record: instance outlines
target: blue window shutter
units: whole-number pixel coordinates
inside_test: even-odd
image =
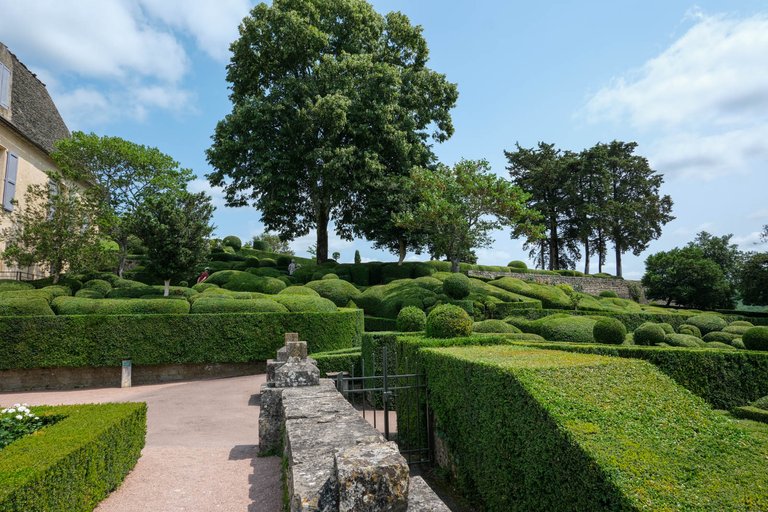
[[[13,211],[14,207],[12,203],[15,193],[17,177],[18,161],[18,157],[12,153],[8,153],[6,165],[6,168],[3,197],[3,208],[8,211]]]
[[[0,64],[0,105],[6,108],[10,108],[10,70],[4,65]]]

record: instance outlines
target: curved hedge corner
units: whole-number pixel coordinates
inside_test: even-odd
[[[302,340],[306,340],[310,352],[328,351],[360,345],[363,331],[363,314],[361,310],[342,309],[331,313],[314,312],[292,313],[238,313],[179,315],[89,315],[42,317],[0,317],[0,370],[55,367],[110,366],[119,365],[122,358],[131,357],[135,365],[206,363],[239,363],[268,360],[283,345],[285,332],[297,332]]]
[[[764,455],[768,449],[768,439],[727,419],[645,362],[517,347],[501,346],[493,347],[460,347],[422,350],[436,427],[456,465],[458,483],[482,509],[491,512],[542,510],[768,510],[768,480]]]
[[[0,510],[7,512],[25,512],[35,510],[91,512],[100,501],[119,485],[138,460],[145,442],[146,426],[146,403],[124,403],[120,404],[81,405],[32,408],[40,416],[50,415],[61,417],[57,422],[10,444],[0,452]]]

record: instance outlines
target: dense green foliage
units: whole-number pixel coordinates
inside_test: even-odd
[[[645,322],[633,331],[633,340],[636,345],[655,345],[664,342],[667,334],[661,326],[652,322]]]
[[[742,341],[747,348],[751,350],[759,350],[763,351],[768,350],[768,327],[761,326],[759,327],[753,327],[747,330],[742,337]]]
[[[466,275],[459,273],[454,273],[447,277],[443,282],[443,291],[450,298],[459,300],[467,297],[470,293],[470,280]]]
[[[352,347],[352,348],[316,353],[312,353],[312,358],[316,361],[321,377],[326,377],[329,372],[346,372],[353,376],[357,376],[362,375],[361,364],[361,351],[360,347]]]
[[[353,284],[342,280],[338,279],[322,279],[318,281],[311,281],[304,286],[315,291],[321,296],[330,300],[340,307],[344,307],[351,300],[355,300],[360,296],[360,292]]]
[[[571,308],[571,302],[567,294],[559,288],[530,282],[523,281],[519,279],[509,277],[506,277],[489,282],[488,284],[511,292],[541,300],[545,308],[558,308],[567,309]]]
[[[670,346],[675,347],[697,348],[698,347],[704,346],[704,342],[697,337],[690,335],[677,333],[679,334],[667,334],[664,338],[663,342]]]
[[[721,316],[713,314],[702,314],[689,317],[685,322],[696,327],[700,330],[702,336],[710,332],[716,331],[720,331],[728,325],[726,320]]]
[[[283,345],[285,332],[297,332],[307,341],[311,352],[332,350],[359,345],[363,329],[362,311],[357,310],[344,310],[335,312],[239,313],[178,315],[88,315],[37,317],[0,317],[0,369],[35,368],[66,366],[116,366],[125,357],[131,357],[136,365],[199,363],[231,363],[261,361],[274,357],[276,350]],[[294,299],[312,299],[305,297],[287,297]],[[182,302],[177,299],[164,302]]]
[[[511,347],[459,347],[425,351],[421,354],[430,385],[430,404],[435,413],[438,431],[443,433],[445,443],[460,463],[456,465],[458,484],[489,511],[534,510],[732,510],[745,507],[757,510],[768,506],[768,475],[762,471],[768,438],[753,435],[714,411],[644,362]]]
[[[51,416],[60,418],[57,422],[8,446],[0,452],[0,510],[7,512],[24,512],[36,510],[91,512],[104,497],[120,484],[139,459],[145,441],[146,425],[146,404],[126,403],[124,404],[80,405],[33,408],[34,412],[44,417]]]
[[[747,305],[768,305],[768,253],[757,253],[748,255],[743,264],[739,274],[737,284],[743,303]]]
[[[554,343],[546,344],[537,343],[537,347],[552,349],[640,359],[650,362],[685,388],[704,399],[716,409],[730,409],[734,407],[747,404],[758,398],[768,394],[768,355],[758,352],[735,350],[704,350],[697,348],[592,345]]]
[[[424,331],[426,324],[426,314],[419,308],[412,306],[408,306],[399,311],[396,321],[396,326],[398,331],[403,332],[411,332]]]
[[[140,314],[175,314],[182,315],[190,312],[190,304],[185,300],[176,300],[160,298],[156,299],[133,299],[129,300],[115,299],[96,299],[62,296],[53,300],[51,306],[57,315],[117,315]]]
[[[6,316],[10,317],[19,316],[31,316],[42,315],[40,316],[55,315],[49,304],[49,301],[41,297],[6,297],[4,293],[0,297],[0,316]]]
[[[457,306],[449,304],[446,304],[435,307],[427,316],[425,329],[428,336],[436,338],[450,338],[467,336],[471,333],[473,321],[467,312]]]
[[[287,313],[288,309],[283,305],[275,301],[267,299],[243,299],[241,300],[220,296],[208,298],[202,297],[194,302],[190,309],[190,313],[194,314],[207,313],[247,313],[280,312]]]
[[[369,207],[386,192],[386,184],[405,176],[413,168],[432,164],[431,142],[445,140],[454,132],[449,112],[457,98],[456,86],[427,67],[428,49],[420,27],[413,26],[403,13],[378,14],[365,0],[314,0],[301,2],[278,0],[269,5],[257,4],[241,24],[239,38],[231,45],[232,55],[226,78],[231,84],[233,111],[218,123],[207,157],[215,172],[208,176],[212,185],[223,186],[228,206],[243,206],[251,203],[260,211],[266,228],[277,231],[283,239],[292,239],[316,228],[317,234],[316,255],[319,263],[328,259],[328,224],[332,219],[339,235],[346,238],[361,224]]]
[[[646,290],[646,296],[650,299],[658,299],[666,301],[668,305],[673,302],[681,306],[708,309],[732,307],[732,286],[718,264],[706,257],[701,249],[689,246],[681,249],[677,248],[649,256],[646,261],[646,270],[641,281]]]
[[[496,320],[491,319],[473,323],[472,330],[475,333],[518,333],[522,332],[520,329],[501,320]]]
[[[603,317],[594,324],[593,331],[593,337],[598,343],[617,344],[621,344],[624,342],[627,332],[625,325],[615,318]]]

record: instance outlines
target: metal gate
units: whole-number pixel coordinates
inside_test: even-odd
[[[387,348],[383,346],[381,357],[382,375],[360,376],[351,376],[345,372],[336,375],[336,387],[351,404],[358,410],[365,419],[384,435],[386,439],[397,443],[401,454],[405,457],[409,464],[418,464],[432,462],[431,423],[425,374],[389,374],[390,365]]]

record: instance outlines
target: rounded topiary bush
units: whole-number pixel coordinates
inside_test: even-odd
[[[716,349],[723,350],[736,350],[736,348],[726,343],[715,341],[711,341],[713,342],[706,342],[706,348]]]
[[[473,321],[467,312],[463,309],[457,306],[449,304],[444,304],[436,307],[431,311],[427,317],[426,324],[426,335],[433,338],[450,338],[464,336],[468,336],[472,330]]]
[[[242,246],[242,242],[240,238],[236,236],[231,235],[225,237],[222,241],[222,246],[230,247],[236,251],[240,250]]]
[[[112,285],[108,282],[104,280],[100,279],[93,279],[84,283],[82,289],[87,289],[96,291],[102,295],[102,297],[107,295],[112,289]]]
[[[203,283],[199,283],[192,286],[192,289],[202,293],[206,290],[214,288],[218,288],[218,285],[211,283],[205,282],[201,282]]]
[[[191,306],[190,313],[194,314],[205,313],[252,313],[275,312],[287,313],[288,309],[284,305],[269,299],[244,299],[240,300],[232,298],[209,297],[211,298],[201,298],[195,301]]]
[[[321,277],[321,280],[338,280],[339,278],[339,276],[333,273],[329,273],[324,275]]]
[[[755,326],[754,325],[754,324],[748,321],[740,320],[736,320],[738,321],[733,321],[728,325],[730,326],[751,327]]]
[[[291,312],[334,312],[339,311],[337,307],[331,300],[321,297],[317,297],[301,295],[282,295],[278,294],[270,298],[273,300],[285,306]]]
[[[702,332],[697,326],[689,324],[682,324],[678,329],[678,333],[681,334],[691,335],[702,339]]]
[[[527,265],[524,261],[518,260],[512,260],[514,261],[510,261],[507,265],[509,268],[523,270],[527,270]]]
[[[417,307],[413,306],[407,306],[401,310],[398,314],[396,321],[397,330],[403,332],[412,332],[423,331],[425,327],[427,317],[424,311]]]
[[[516,327],[502,320],[490,319],[474,323],[472,327],[472,332],[483,333],[521,333],[522,331]]]
[[[659,323],[658,325],[663,329],[666,334],[674,334],[675,332],[674,328],[671,324],[667,323]]]
[[[81,298],[96,299],[101,299],[105,298],[105,295],[96,289],[83,288],[79,290],[75,293],[75,297]]]
[[[728,325],[726,321],[720,316],[706,313],[691,317],[686,320],[686,323],[697,327],[701,332],[704,335],[710,332],[716,331],[720,331]]]
[[[305,286],[317,292],[322,297],[329,299],[338,307],[344,307],[350,300],[354,300],[360,295],[360,291],[353,285],[346,281],[338,279],[322,279],[315,281],[308,282]]]
[[[670,334],[665,337],[664,342],[671,346],[676,347],[697,348],[706,344],[701,340],[694,336],[683,334]]]
[[[746,348],[750,350],[768,350],[768,327],[762,326],[757,327],[753,327],[746,331],[742,337],[742,341]]]
[[[276,262],[277,266],[281,268],[287,268],[290,264],[292,260],[293,259],[289,256],[281,255],[277,257]]]
[[[468,277],[461,273],[451,273],[443,282],[443,290],[445,294],[454,299],[460,300],[468,296],[470,292],[470,281]]]
[[[767,410],[768,410],[768,396],[765,396],[758,399],[751,403],[752,406],[760,409]]]
[[[272,267],[261,267],[259,268],[249,268],[248,272],[254,275],[265,277],[270,277],[279,278],[285,275],[280,271],[276,268]]]
[[[741,337],[736,339],[732,340],[730,344],[735,348],[745,350],[746,348]]]
[[[713,331],[703,336],[703,340],[706,342],[718,342],[730,344],[731,341],[741,336],[736,334],[720,331]]]
[[[604,290],[599,293],[600,298],[601,297],[606,298],[618,298],[618,294],[614,291],[610,290]]]
[[[746,331],[753,326],[736,325],[730,324],[721,331],[724,332],[729,333],[737,335],[737,337],[741,337]]]
[[[278,295],[302,295],[307,296],[320,297],[320,294],[314,290],[308,287],[304,286],[290,286],[278,292]]]
[[[627,332],[625,325],[615,318],[604,317],[604,318],[599,319],[593,328],[593,336],[598,343],[615,344],[620,344],[624,342]]]
[[[259,263],[260,267],[276,267],[277,263],[275,259],[269,258],[262,258]]]
[[[661,326],[655,323],[649,322],[645,322],[636,328],[633,334],[633,340],[636,345],[654,345],[665,341],[666,334]]]

